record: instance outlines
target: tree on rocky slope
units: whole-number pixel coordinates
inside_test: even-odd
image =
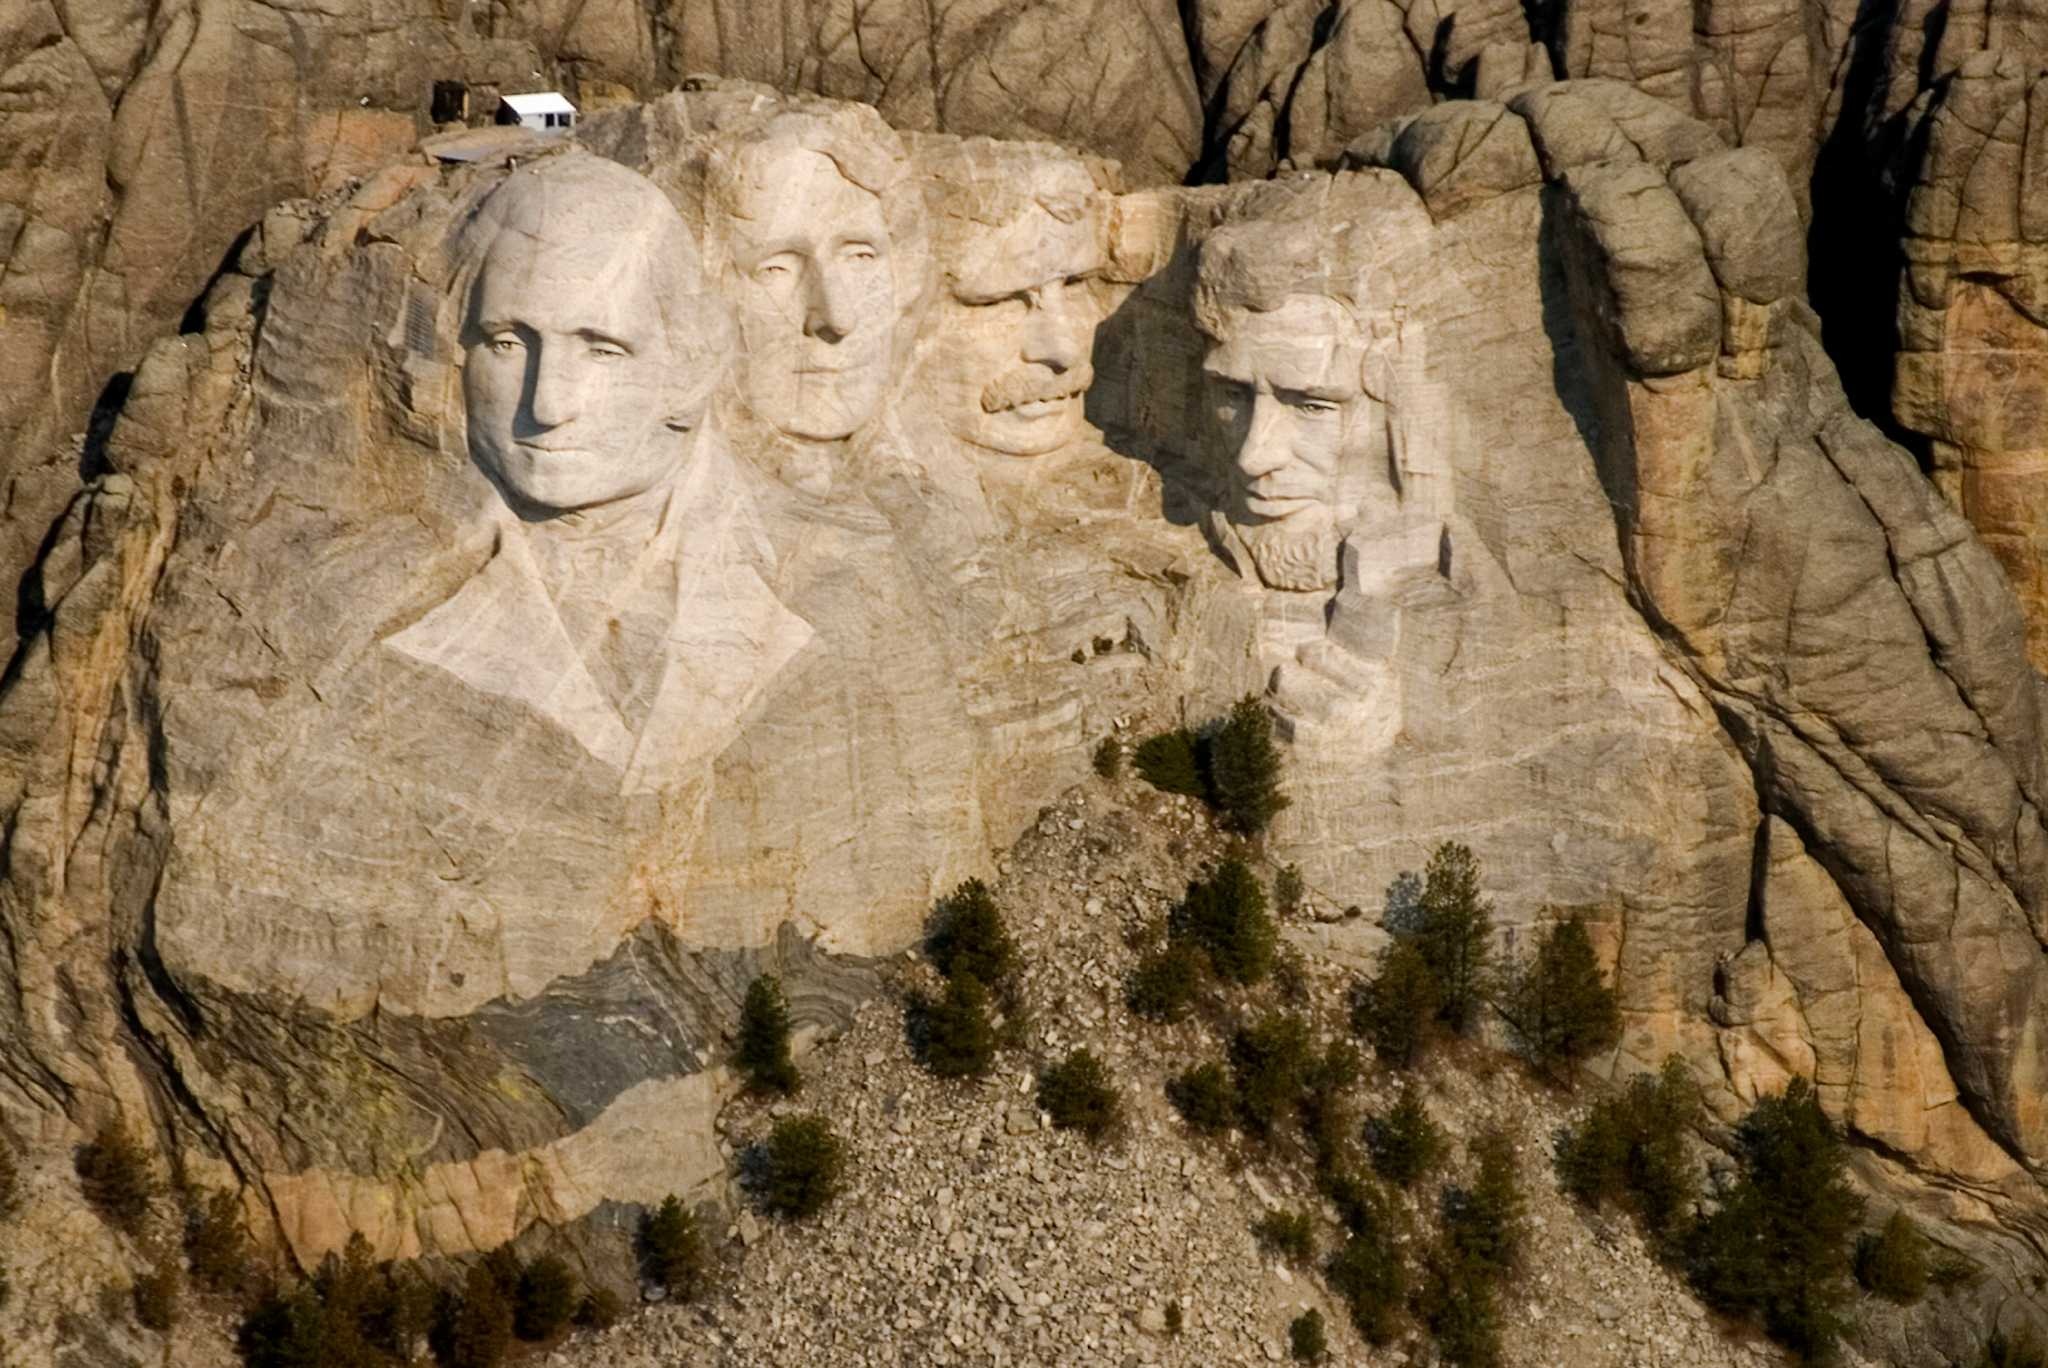
[[[1612,1045],[1619,1039],[1621,1027],[1618,994],[1604,982],[1591,940],[1581,919],[1574,917],[1546,928],[1540,935],[1531,961],[1514,973],[1504,993],[1503,1012],[1535,1061],[1546,1068],[1569,1074],[1570,1067]]]
[[[789,1012],[779,979],[770,973],[757,976],[750,984],[743,1003],[734,1060],[754,1090],[792,1094],[800,1087],[800,1077],[791,1055]]]

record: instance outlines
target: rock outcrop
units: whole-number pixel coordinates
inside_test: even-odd
[[[591,1230],[666,1192],[715,1181],[724,1034],[751,975],[775,967],[805,1027],[840,1026],[945,889],[988,868],[1122,720],[1197,718],[1263,690],[1283,724],[1294,800],[1271,839],[1328,906],[1374,906],[1443,838],[1472,844],[1495,885],[1511,945],[1563,911],[1584,914],[1620,983],[1628,1028],[1608,1073],[1686,1057],[1721,1117],[1797,1072],[1863,1147],[1863,1177],[1996,1268],[1985,1298],[2040,1261],[2048,1135],[2041,685],[2005,569],[1907,454],[1849,408],[1804,295],[1800,197],[1774,150],[1739,147],[1628,83],[1517,81],[1349,136],[1336,169],[1181,190],[1056,146],[893,130],[871,107],[714,80],[588,120],[571,143],[507,130],[269,211],[180,333],[152,344],[104,438],[101,472],[39,539],[23,642],[1,680],[0,1119],[53,1139],[126,1113],[197,1183],[232,1186],[302,1260],[363,1229],[382,1255],[469,1254],[538,1227]],[[1364,965],[1382,934],[1363,917],[1306,934],[1318,954]]]

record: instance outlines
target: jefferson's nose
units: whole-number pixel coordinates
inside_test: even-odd
[[[804,335],[835,345],[850,333],[856,325],[847,289],[844,283],[835,279],[832,271],[818,266],[809,272],[806,283]]]

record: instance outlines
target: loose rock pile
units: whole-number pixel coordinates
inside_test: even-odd
[[[1289,1321],[1312,1306],[1329,1322],[1333,1362],[1431,1364],[1437,1355],[1420,1330],[1381,1350],[1365,1346],[1313,1271],[1290,1269],[1259,1248],[1250,1227],[1274,1207],[1317,1211],[1321,1258],[1338,1230],[1289,1141],[1267,1151],[1201,1142],[1164,1102],[1163,1080],[1221,1048],[1197,1018],[1169,1028],[1135,1020],[1123,1007],[1123,978],[1136,961],[1130,934],[1161,917],[1219,844],[1195,804],[1126,782],[1070,790],[1001,862],[997,893],[1021,952],[1026,1047],[1007,1050],[989,1080],[961,1085],[933,1078],[914,1062],[897,1002],[870,1002],[844,1036],[824,1043],[804,1061],[805,1089],[795,1102],[738,1101],[720,1119],[722,1144],[735,1155],[789,1110],[815,1110],[832,1119],[853,1150],[848,1189],[815,1223],[784,1226],[741,1207],[726,1231],[727,1277],[717,1293],[696,1306],[656,1306],[605,1335],[568,1342],[546,1360],[560,1368],[641,1368],[657,1364],[1233,1364],[1283,1361]],[[1495,1122],[1515,1127],[1528,1205],[1528,1271],[1505,1298],[1508,1362],[1562,1368],[1751,1365],[1783,1361],[1769,1344],[1735,1334],[1701,1307],[1622,1220],[1594,1217],[1558,1193],[1549,1163],[1549,1138],[1574,1110],[1569,1099],[1528,1079],[1507,1059],[1475,1047],[1430,1065],[1424,1092],[1433,1117],[1458,1141]],[[1125,1132],[1100,1147],[1052,1127],[1034,1106],[1034,1069],[1083,1044],[1105,1059],[1124,1088]],[[1327,1041],[1341,1030],[1350,972],[1303,957],[1298,1003]],[[1362,1113],[1391,1105],[1399,1082],[1371,1068],[1357,1100]],[[1418,1231],[1429,1228],[1439,1194],[1435,1181],[1406,1196]],[[896,971],[902,989],[931,981],[931,969],[913,954]],[[1440,1180],[1462,1175],[1463,1144]]]

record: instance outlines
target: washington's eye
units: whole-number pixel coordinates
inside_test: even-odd
[[[861,242],[846,244],[841,250],[841,258],[852,261],[871,262],[879,259],[879,253],[872,244]]]

